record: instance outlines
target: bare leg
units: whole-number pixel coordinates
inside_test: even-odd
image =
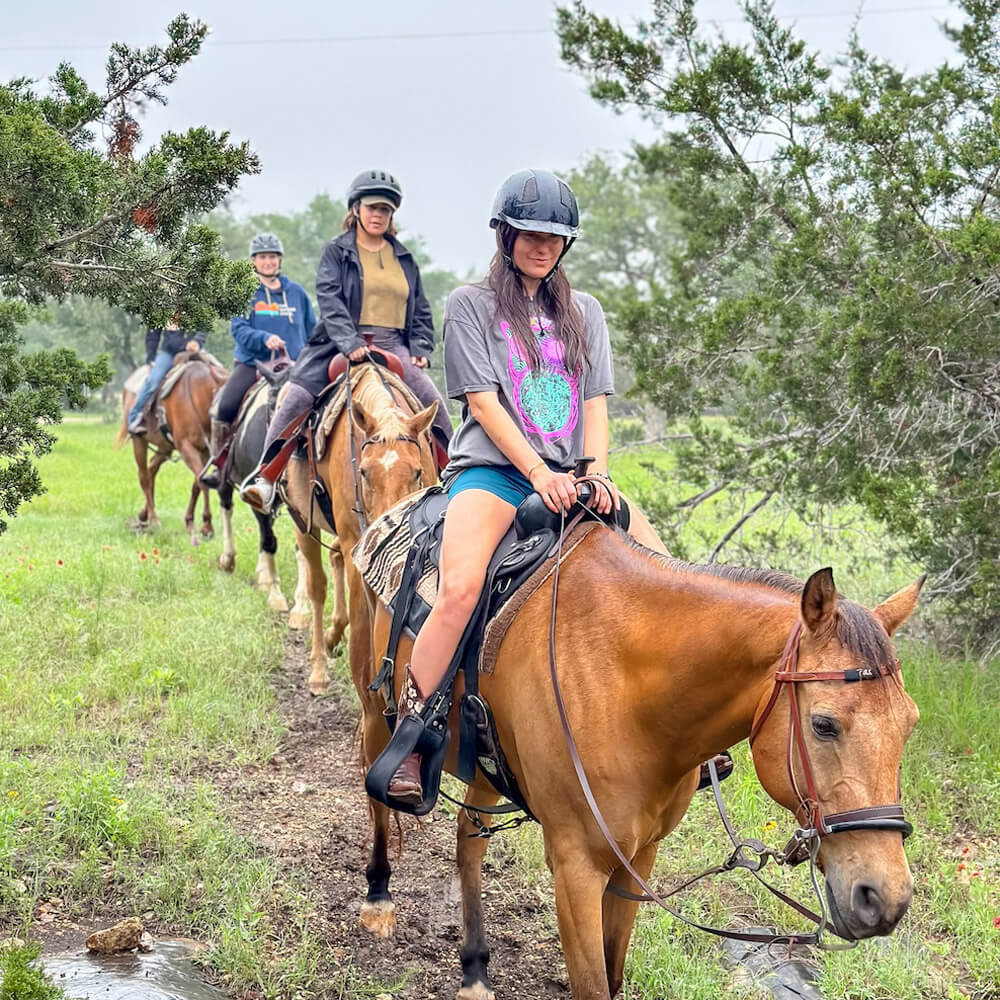
[[[513,522],[516,511],[514,506],[484,490],[465,490],[451,500],[446,516],[440,563],[440,585],[436,601],[414,644],[411,659],[411,673],[422,694],[426,695],[435,690],[452,658],[482,590],[488,565],[497,545]]]

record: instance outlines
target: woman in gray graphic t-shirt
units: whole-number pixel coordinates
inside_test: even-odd
[[[400,717],[419,712],[444,675],[482,589],[489,560],[514,518],[517,505],[534,490],[552,512],[569,509],[578,496],[572,469],[578,456],[596,456],[588,474],[602,476],[608,489],[599,491],[595,507],[606,514],[619,502],[607,472],[609,438],[606,396],[614,390],[608,331],[600,305],[594,298],[572,291],[560,264],[578,234],[579,213],[575,196],[565,181],[546,171],[526,169],[505,180],[496,197],[489,225],[496,230],[497,250],[484,281],[457,289],[449,298],[443,325],[448,396],[462,401],[462,423],[449,445],[449,463],[442,478],[451,496],[445,523],[438,599],[415,641],[399,707]],[[419,755],[413,754],[395,772],[387,790],[394,799],[415,804],[422,799]]]

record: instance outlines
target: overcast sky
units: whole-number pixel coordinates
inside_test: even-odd
[[[244,182],[233,206],[239,211],[293,211],[323,190],[341,198],[351,178],[370,166],[386,167],[401,179],[405,193],[400,225],[423,236],[435,261],[460,271],[485,265],[494,245],[486,223],[495,188],[507,174],[530,165],[558,169],[580,164],[591,152],[626,149],[632,139],[651,139],[652,127],[634,114],[617,115],[589,99],[583,80],[563,67],[552,28],[552,6],[543,0],[332,0],[266,0],[88,0],[35,0],[31,3],[4,0],[4,32],[0,42],[0,77],[46,77],[62,58],[71,61],[99,91],[109,41],[146,45],[162,40],[165,23],[182,10],[209,23],[213,33],[199,57],[181,71],[166,108],[154,108],[143,123],[148,136],[203,123],[249,141],[262,160],[262,174]],[[795,20],[807,41],[831,59],[841,51],[858,8],[864,45],[914,71],[948,59],[951,50],[936,25],[949,14],[949,3],[905,0],[776,0],[776,11]],[[701,0],[699,16],[737,38],[741,31],[736,0]],[[589,7],[629,25],[650,12],[650,0],[590,0]]]

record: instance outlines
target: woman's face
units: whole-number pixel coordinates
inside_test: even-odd
[[[360,204],[358,209],[360,224],[369,235],[384,235],[388,229],[393,213],[392,207],[385,203],[370,205]]]
[[[553,268],[564,248],[564,238],[557,235],[525,231],[518,231],[513,247],[512,256],[515,267],[529,278],[543,279]]]
[[[274,253],[262,252],[254,255],[252,259],[254,268],[259,275],[266,277],[273,277],[277,275],[280,269],[281,261],[281,255]]]

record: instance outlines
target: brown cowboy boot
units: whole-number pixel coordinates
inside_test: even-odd
[[[276,485],[298,443],[299,437],[311,411],[307,410],[296,417],[267,446],[258,469],[245,480],[240,489],[240,498],[255,510],[263,514],[270,513],[276,493]]]
[[[423,800],[421,777],[421,755],[415,752],[407,757],[394,773],[389,783],[387,791],[389,797],[415,806]],[[397,723],[408,715],[416,716],[426,707],[412,675],[409,664],[405,668],[402,688],[397,713]]]
[[[212,419],[211,424],[211,440],[210,444],[211,454],[209,460],[199,476],[199,482],[211,489],[219,489],[222,483],[222,471],[226,461],[233,431],[232,425],[218,420]]]

